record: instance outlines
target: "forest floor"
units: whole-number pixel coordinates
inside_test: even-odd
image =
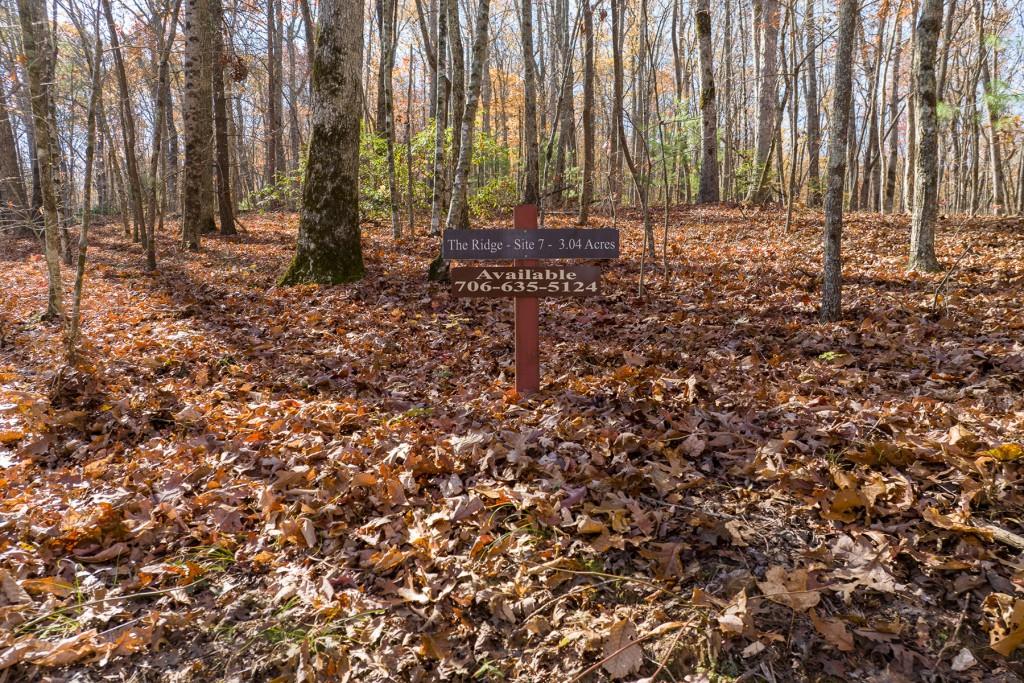
[[[647,290],[639,295],[641,233],[634,215],[625,220],[622,259],[604,264],[604,294],[592,299],[542,301],[542,392],[524,399],[511,391],[512,307],[508,300],[459,300],[423,278],[435,241],[421,236],[395,245],[382,226],[365,230],[368,277],[351,286],[277,288],[274,283],[290,258],[297,223],[294,214],[245,215],[246,235],[205,237],[200,254],[178,252],[165,237],[156,274],[145,273],[141,247],[126,243],[116,222],[95,229],[84,301],[85,358],[62,372],[61,331],[39,318],[45,303],[45,269],[35,241],[3,239],[0,252],[0,681],[438,681],[795,681],[1021,681],[1024,670],[1024,561],[1017,534],[1024,534],[1024,233],[1017,221],[942,221],[939,257],[948,268],[970,247],[937,298],[942,275],[906,274],[908,220],[855,213],[847,221],[844,321],[817,323],[820,218],[801,212],[787,235],[782,213],[681,208],[672,212],[667,276],[648,259]]]

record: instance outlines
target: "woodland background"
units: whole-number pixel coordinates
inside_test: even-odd
[[[0,0],[0,570],[0,680],[691,680],[1021,681],[1024,637],[1024,316],[1024,136],[1021,71],[1024,7],[1000,0],[825,1],[541,0],[100,1]],[[542,302],[542,392],[525,398],[510,390],[512,319],[509,301],[460,301],[448,295],[438,237],[445,227],[506,225],[517,203],[539,203],[545,225],[619,227],[623,258],[605,263],[601,298]]]

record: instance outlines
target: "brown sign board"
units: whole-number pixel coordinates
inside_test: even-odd
[[[590,259],[610,259],[619,257],[619,231],[614,228],[552,228],[548,229],[485,229],[445,230],[442,240],[442,256],[448,260],[496,260],[573,258]]]
[[[454,297],[492,298],[513,297],[547,298],[552,297],[588,297],[600,293],[600,267],[586,265],[553,266],[509,266],[455,267],[450,270],[451,292]]]

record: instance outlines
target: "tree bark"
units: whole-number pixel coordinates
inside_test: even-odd
[[[185,142],[185,159],[183,171],[183,211],[181,227],[181,240],[183,248],[199,250],[201,235],[215,230],[212,171],[213,157],[212,85],[212,67],[213,29],[211,0],[185,0],[185,46],[183,66],[185,80],[183,102],[183,122]]]
[[[761,62],[761,74],[758,98],[758,109],[755,165],[754,163],[755,179],[748,194],[747,201],[753,203],[764,203],[768,197],[768,184],[755,181],[770,160],[770,153],[773,139],[775,135],[778,102],[777,81],[777,61],[779,22],[779,0],[763,0],[763,48]]]
[[[937,271],[940,267],[934,248],[934,234],[938,208],[937,185],[937,109],[935,65],[938,35],[942,19],[942,0],[925,0],[917,28],[917,47],[914,64],[915,95],[917,118],[917,160],[915,174],[914,209],[911,226],[910,269],[927,272]]]
[[[848,134],[851,103],[853,46],[858,6],[857,0],[843,0],[840,11],[838,40],[835,64],[836,68],[832,107],[833,115],[830,126],[827,188],[824,199],[824,245],[822,302],[820,316],[823,321],[834,321],[840,319],[842,304],[842,267],[841,248],[843,221],[843,201],[847,156]]]
[[[223,15],[223,7],[222,0],[209,0],[211,4],[212,20],[212,68],[214,123],[216,148],[216,168],[220,232],[225,235],[236,235],[234,205],[231,188],[230,140],[228,132],[228,122],[227,101],[225,93],[224,52],[224,43],[222,31]]]
[[[472,62],[465,113],[460,132],[460,152],[454,175],[452,197],[446,224],[446,229],[463,229],[469,227],[468,203],[468,178],[473,152],[473,135],[476,113],[479,105],[483,66],[486,56],[489,23],[489,0],[478,0],[474,42],[472,50]]]
[[[579,210],[577,221],[578,225],[588,225],[590,205],[593,200],[595,153],[594,110],[595,99],[594,84],[594,35],[593,7],[589,2],[585,2],[583,8],[583,103],[582,108],[583,154],[582,183]]]
[[[364,274],[359,217],[359,162],[361,95],[361,66],[363,62],[363,4],[361,0],[323,0],[320,6],[316,46],[311,73],[311,117],[312,125],[306,174],[303,185],[298,240],[295,257],[281,280],[282,284],[314,283],[329,284],[359,280]]]
[[[38,169],[44,221],[44,243],[48,277],[47,318],[63,322],[64,313],[60,257],[59,217],[54,176],[56,172],[56,129],[52,114],[49,72],[49,60],[53,58],[44,0],[18,0],[19,15],[29,88],[29,94],[35,134],[35,151]]]
[[[73,292],[72,309],[68,327],[67,340],[68,356],[73,361],[75,357],[80,333],[81,305],[88,245],[88,239],[91,217],[91,202],[92,180],[96,142],[96,122],[99,94],[102,84],[102,42],[98,31],[96,31],[95,46],[91,64],[92,78],[89,102],[87,112],[85,162],[83,185],[82,222],[80,227],[75,279]],[[98,29],[98,14],[96,24]]]
[[[712,52],[711,17],[709,0],[697,0],[695,15],[701,67],[701,91],[700,102],[702,122],[702,157],[700,181],[697,197],[697,203],[717,203],[720,199],[718,158],[717,119],[717,109]]]
[[[524,167],[524,179],[523,204],[538,204],[540,200],[539,143],[537,124],[537,96],[536,65],[534,59],[534,53],[532,19],[532,0],[521,0],[520,28],[523,57],[524,119],[523,127]],[[616,101],[622,101],[620,96]],[[619,0],[612,0],[613,4]]]
[[[992,189],[993,211],[998,215],[1004,214],[1006,203],[1004,188],[1005,181],[1003,169],[1001,147],[999,140],[999,122],[1001,115],[1001,108],[998,95],[994,91],[992,71],[988,60],[986,43],[984,31],[984,21],[982,4],[980,0],[975,0],[975,14],[982,83],[985,96],[989,127],[989,158],[992,176]]]
[[[5,210],[13,210],[17,218],[23,219],[27,217],[28,201],[22,171],[7,105],[4,86],[0,83],[0,217]]]
[[[899,137],[896,123],[899,117],[898,102],[898,93],[899,75],[902,47],[901,39],[902,35],[902,20],[897,15],[895,30],[895,49],[893,57],[891,90],[888,104],[889,114],[889,147],[888,160],[886,164],[886,173],[883,208],[886,213],[892,213],[894,207],[897,176]]]
[[[814,13],[816,0],[807,0],[806,19],[806,46],[807,44],[805,101],[806,113],[806,139],[808,162],[808,183],[807,204],[810,208],[820,206],[822,201],[822,192],[819,165],[820,147],[820,119],[818,101],[818,85],[816,60],[817,44],[817,37]]]
[[[435,94],[435,133],[432,176],[433,180],[431,210],[431,220],[430,235],[437,235],[441,233],[440,216],[444,194],[445,176],[444,154],[445,148],[444,142],[447,125],[447,105],[449,85],[445,68],[447,44],[447,3],[457,0],[438,0],[436,54],[436,69],[437,76]]]
[[[127,177],[128,192],[133,218],[133,236],[135,241],[142,239],[145,223],[144,218],[141,180],[139,175],[136,148],[136,135],[129,87],[116,24],[112,12],[110,0],[102,0],[110,38],[110,44],[114,59],[119,89],[119,112],[124,144],[125,169]]]

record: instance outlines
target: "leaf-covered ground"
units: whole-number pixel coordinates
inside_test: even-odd
[[[525,400],[511,392],[511,303],[457,300],[423,278],[433,242],[422,237],[395,246],[382,228],[367,229],[368,277],[354,286],[277,288],[296,230],[294,215],[248,216],[245,236],[206,238],[201,254],[179,253],[165,240],[157,274],[144,273],[141,248],[126,244],[115,223],[96,230],[83,312],[87,353],[80,367],[64,371],[59,331],[39,318],[45,302],[45,266],[32,241],[4,241],[0,256],[0,680],[264,681],[938,680],[1019,681],[1024,666],[1024,565],[1019,534],[1024,533],[1024,231],[1013,221],[943,221],[939,256],[948,266],[970,248],[937,297],[941,277],[905,274],[907,220],[856,214],[848,223],[844,322],[818,324],[819,222],[807,213],[784,235],[782,215],[717,209],[672,213],[667,275],[648,259],[645,294],[639,295],[640,233],[635,216],[627,220],[622,260],[605,265],[603,297],[542,302],[543,392]]]

